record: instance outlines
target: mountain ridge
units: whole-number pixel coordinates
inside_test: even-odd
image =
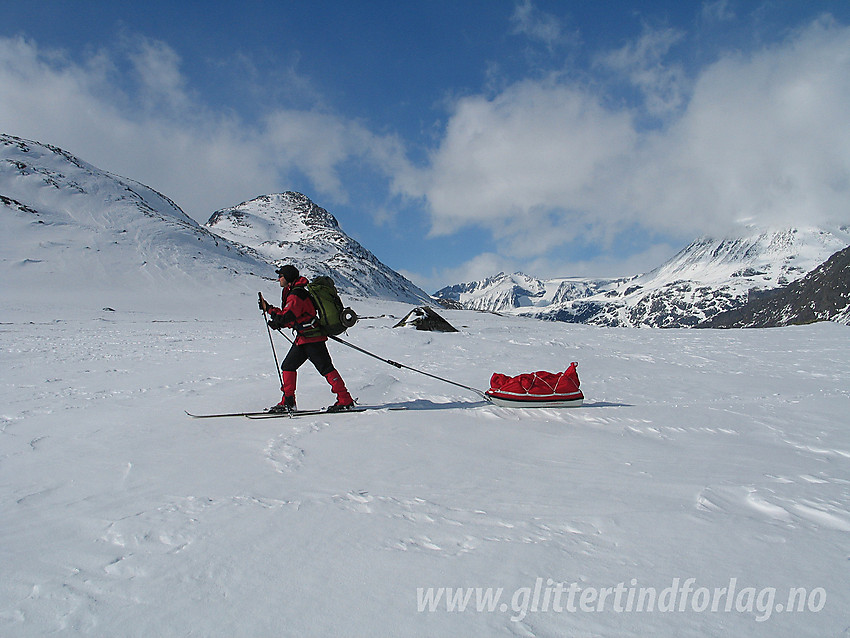
[[[529,316],[541,319],[614,327],[690,327],[702,324],[720,314],[743,306],[750,298],[784,286],[801,278],[821,264],[835,252],[850,244],[850,229],[844,226],[828,227],[803,227],[768,230],[752,228],[742,235],[719,238],[702,237],[695,240],[663,264],[644,274],[613,279],[567,278],[540,280],[518,273],[511,275],[500,274],[480,281],[446,287],[435,293],[435,297],[463,307]]]
[[[269,279],[274,266],[290,260],[308,275],[329,274],[344,294],[388,299],[420,304],[433,299],[344,233],[335,217],[304,195],[290,191],[260,197],[214,212],[205,226],[188,217],[173,200],[139,182],[104,171],[57,147],[2,133],[0,143],[0,235],[15,238],[0,245],[0,276],[17,281],[16,293],[35,299],[47,283],[50,294],[72,303],[79,294],[81,282],[100,295],[132,297],[141,285],[175,296],[207,288],[256,288],[256,277]],[[449,286],[435,293],[445,304],[552,320],[604,326],[643,326],[666,327],[699,326],[804,278],[850,243],[850,228],[845,226],[761,230],[752,228],[738,236],[697,239],[658,268],[644,274],[613,279],[570,277],[542,280],[520,273],[496,275],[485,280]],[[811,304],[816,293],[810,290],[797,296]],[[822,276],[820,285],[839,286],[836,279]],[[818,317],[844,316],[835,307]]]

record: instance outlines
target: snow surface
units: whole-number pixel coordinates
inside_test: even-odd
[[[192,420],[183,413],[261,408],[279,400],[278,382],[267,334],[253,298],[223,292],[213,308],[187,303],[153,311],[157,303],[101,311],[98,298],[70,310],[47,303],[36,312],[26,303],[5,304],[0,312],[0,636],[80,635],[139,636],[847,636],[850,538],[849,328],[831,323],[769,330],[713,331],[599,328],[466,311],[442,312],[461,333],[428,333],[389,327],[411,308],[401,303],[345,299],[364,317],[346,338],[374,353],[485,390],[492,372],[557,371],[578,360],[586,407],[562,410],[500,409],[455,386],[389,366],[335,343],[330,346],[336,365],[360,402],[405,406],[406,410],[254,421],[239,419]],[[658,593],[690,579],[692,591],[737,587],[732,610],[698,611],[702,598],[684,599],[683,610],[626,611],[625,593],[616,612],[611,588],[654,588]],[[422,592],[438,587],[503,589],[494,611],[448,610],[444,602],[420,611]],[[299,376],[300,407],[322,407],[332,400],[325,382],[307,364]],[[557,582],[596,594],[584,607],[556,612],[551,596]],[[790,588],[806,588],[804,611],[783,611]],[[288,344],[276,338],[278,357]]]

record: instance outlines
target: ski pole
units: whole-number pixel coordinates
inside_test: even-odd
[[[379,356],[342,339],[336,336],[330,336],[330,338],[364,354],[400,369],[406,369],[462,388],[473,392],[480,396],[485,400],[489,402],[489,398],[483,391],[429,373]]]
[[[265,309],[263,309],[263,313],[264,321],[266,325],[275,363],[276,369],[280,379],[281,387],[283,386],[282,374],[276,353],[271,333],[271,329],[268,323],[268,318],[267,313]],[[262,298],[262,292],[258,293],[260,301]]]

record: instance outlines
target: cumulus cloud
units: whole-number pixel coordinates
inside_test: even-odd
[[[216,209],[289,186],[293,172],[306,176],[318,194],[336,203],[346,199],[341,183],[341,167],[350,160],[364,161],[384,172],[403,155],[394,136],[373,135],[357,122],[325,111],[269,109],[258,122],[246,122],[230,111],[209,108],[193,93],[181,69],[181,58],[168,44],[139,36],[124,36],[115,48],[99,50],[83,60],[72,59],[66,52],[41,48],[32,40],[0,37],[0,129],[7,133],[55,144],[102,168],[139,180],[173,198],[187,213],[202,222]]]
[[[426,199],[435,234],[451,233],[467,224],[486,228],[505,243],[510,254],[526,257],[569,242],[571,235],[607,241],[619,232],[641,228],[670,237],[729,231],[741,220],[766,226],[850,220],[850,30],[824,17],[784,41],[749,54],[727,55],[699,72],[676,114],[668,116],[660,127],[643,129],[636,123],[635,111],[612,105],[601,88],[576,85],[559,77],[518,82],[493,97],[471,96],[460,98],[453,106],[444,136],[426,168],[405,185],[409,193]],[[678,36],[672,33],[659,43],[638,43],[613,55],[625,67],[637,68],[635,60],[655,60]],[[642,91],[669,85],[663,78],[633,79]]]
[[[651,213],[655,226],[687,214],[683,227],[709,231],[744,221],[765,226],[850,221],[850,130],[847,125],[850,105],[850,30],[823,19],[802,30],[785,43],[747,55],[728,56],[710,67],[698,79],[685,114],[662,134],[650,137],[640,155],[641,169],[634,172],[632,197],[639,209]]]
[[[575,224],[586,225],[574,212],[594,207],[596,195],[588,186],[606,181],[605,168],[621,161],[635,147],[636,139],[629,114],[606,109],[596,97],[579,89],[552,81],[527,81],[516,84],[493,99],[477,96],[460,99],[456,105],[442,142],[432,157],[430,166],[411,187],[422,189],[414,194],[426,197],[432,214],[434,235],[448,234],[467,224],[473,223],[490,228],[497,237],[507,239],[519,254],[538,250],[541,241],[546,248],[566,240],[578,228],[569,226],[570,217]],[[529,233],[537,230],[539,236],[526,245]],[[540,234],[540,220],[546,220],[545,233]]]
[[[656,257],[701,233],[722,234],[745,222],[766,226],[850,221],[850,29],[823,17],[778,42],[751,52],[732,52],[689,74],[668,59],[684,36],[676,30],[645,28],[636,40],[594,58],[615,85],[562,71],[519,81],[487,94],[465,94],[451,102],[445,126],[424,162],[415,166],[406,157],[406,141],[312,103],[304,89],[297,107],[268,106],[252,94],[254,119],[205,104],[183,72],[180,56],[166,43],[132,35],[84,56],[44,48],[24,38],[0,38],[0,131],[59,145],[102,168],[140,180],[163,192],[201,222],[215,209],[306,181],[313,197],[331,205],[347,202],[354,176],[367,175],[390,191],[370,193],[383,220],[425,211],[434,238],[469,228],[484,229],[492,238],[481,239],[481,256],[430,278],[446,281],[476,278],[515,267],[533,274],[629,274],[657,265]],[[564,30],[527,2],[519,3],[513,20],[516,31],[549,43]],[[704,4],[716,20],[729,15],[726,2]],[[606,262],[582,257],[601,248],[611,256]],[[629,246],[622,237],[644,233],[647,241]],[[263,83],[249,73],[245,82],[258,91]]]

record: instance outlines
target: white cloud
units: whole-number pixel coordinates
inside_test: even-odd
[[[850,81],[850,29],[819,20],[781,45],[764,49],[750,56],[727,56],[699,76],[685,114],[661,134],[648,137],[633,173],[631,199],[656,228],[664,225],[704,231],[726,228],[741,219],[766,226],[850,220]]]
[[[335,169],[337,164],[353,153],[358,154],[358,146],[354,139],[365,132],[359,130],[351,131],[346,123],[332,115],[316,112],[289,110],[279,110],[267,116],[265,126],[268,133],[268,141],[274,149],[276,162],[288,168],[301,170],[324,192],[333,193],[335,200],[344,199],[344,193],[340,179]]]
[[[710,22],[728,22],[734,20],[736,17],[734,10],[729,6],[730,4],[729,0],[715,0],[703,3],[702,12],[703,19]]]
[[[469,224],[485,228],[502,241],[505,254],[526,258],[569,243],[571,237],[607,239],[638,227],[670,237],[729,231],[742,218],[764,225],[850,220],[850,29],[824,19],[808,26],[781,43],[750,54],[725,57],[698,74],[677,115],[668,117],[660,129],[641,130],[627,108],[609,106],[601,92],[553,77],[516,83],[492,98],[469,96],[455,102],[442,140],[427,168],[403,185],[409,195],[424,197],[430,210],[433,234],[450,233]],[[676,39],[672,33],[662,45],[638,44],[621,51],[623,62],[656,57]]]
[[[443,141],[435,153],[430,167],[411,188],[411,194],[425,196],[431,209],[434,235],[451,233],[470,222],[489,228],[521,255],[567,241],[574,232],[585,232],[586,221],[577,212],[595,206],[598,195],[588,186],[606,181],[605,168],[620,161],[633,149],[636,139],[628,113],[609,111],[593,96],[579,89],[550,82],[527,81],[514,85],[492,100],[481,97],[464,98],[457,103]]]
[[[339,203],[347,201],[349,168],[389,182],[390,194],[406,198],[403,216],[422,204],[429,215],[432,236],[447,235],[469,226],[488,230],[499,246],[451,271],[428,277],[435,282],[477,279],[500,270],[524,270],[530,274],[626,274],[626,265],[642,271],[675,240],[728,231],[742,218],[765,225],[827,221],[850,222],[850,30],[824,18],[789,36],[787,40],[751,53],[729,54],[689,78],[667,60],[672,47],[680,44],[680,32],[644,30],[639,39],[599,58],[645,97],[643,111],[630,110],[603,84],[579,83],[559,74],[517,82],[489,95],[465,95],[451,103],[448,121],[425,166],[414,167],[406,160],[404,142],[313,103],[306,88],[299,92],[299,108],[253,107],[262,117],[249,123],[231,111],[207,106],[181,71],[181,58],[167,44],[141,37],[123,37],[117,45],[81,57],[40,47],[30,40],[0,38],[0,131],[56,144],[100,167],[144,182],[168,195],[199,221],[220,207],[290,186],[294,174],[306,176],[315,188],[314,198]],[[642,231],[661,240],[633,256],[617,254],[618,236]],[[610,252],[594,273],[588,261],[572,257],[573,247],[590,243]],[[516,24],[528,29],[546,22],[529,1],[517,5]],[[639,124],[647,111],[657,114],[659,127],[648,130]],[[386,202],[376,207],[384,222],[391,214]],[[263,83],[253,75],[245,81],[258,88]]]
[[[191,107],[192,101],[187,92],[186,82],[180,70],[180,57],[172,48],[162,42],[136,36],[128,43],[128,57],[139,80],[139,94],[148,110],[163,106],[174,109],[179,113]]]
[[[292,170],[308,176],[319,196],[338,202],[346,200],[341,182],[342,164],[353,159],[371,164],[383,172],[392,171],[405,160],[395,137],[374,135],[356,122],[334,114],[302,110],[270,110],[261,122],[247,123],[229,111],[210,109],[193,93],[180,69],[180,57],[165,43],[141,37],[124,37],[116,50],[101,50],[82,61],[72,60],[66,52],[41,49],[36,43],[19,38],[0,38],[0,128],[4,132],[57,145],[100,167],[141,181],[173,198],[187,213],[202,222],[216,209],[259,195],[289,187]]]
[[[354,160],[367,163],[384,175],[400,170],[406,163],[402,144],[392,135],[378,136],[358,122],[344,119],[334,114],[322,112],[290,110],[278,110],[269,114],[264,122],[265,137],[279,165],[289,170],[298,170],[306,174],[317,188],[337,202],[347,201],[346,191],[343,185],[339,168],[345,161]]]

